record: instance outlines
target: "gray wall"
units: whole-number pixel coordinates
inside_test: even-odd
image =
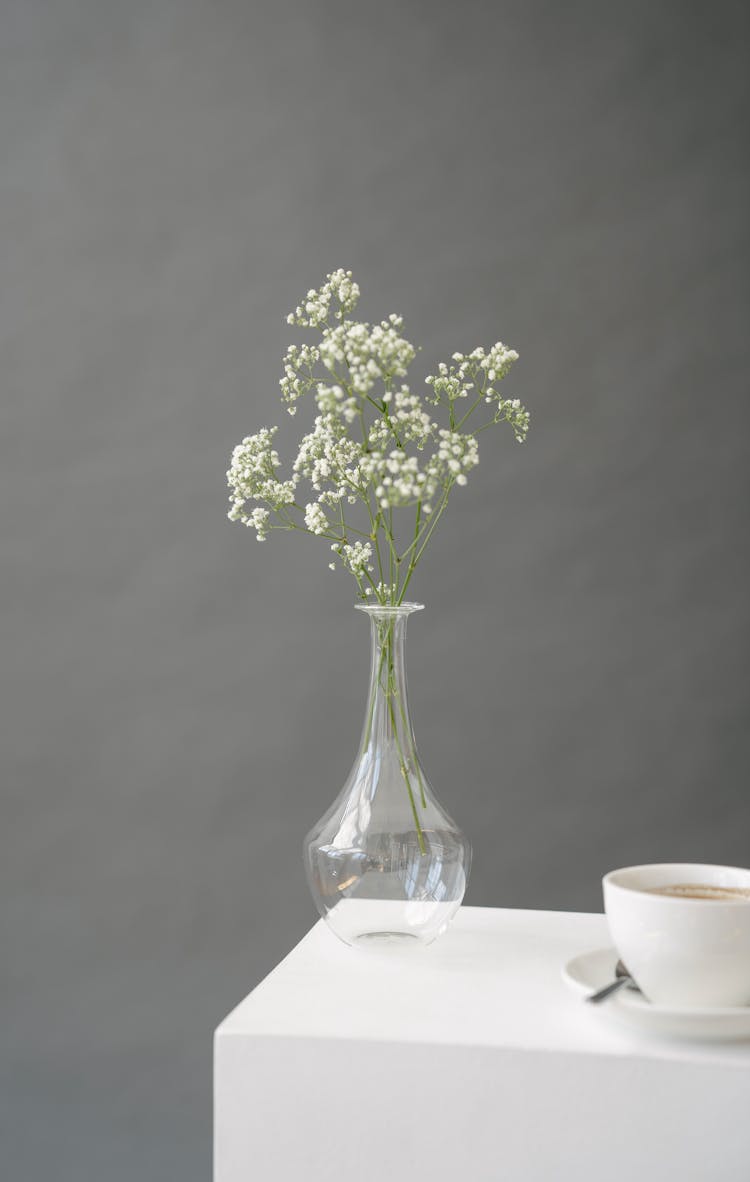
[[[231,447],[244,433],[284,417],[282,449],[300,430],[276,406],[280,358],[290,335],[283,316],[333,266],[351,267],[362,284],[365,318],[399,310],[424,353],[416,368],[501,336],[522,353],[512,385],[535,415],[528,447],[486,436],[482,465],[445,520],[413,590],[430,608],[410,624],[409,665],[415,720],[426,768],[476,846],[471,904],[598,910],[600,873],[618,863],[685,858],[748,864],[747,235],[747,7],[740,3],[402,3],[4,0],[0,6],[0,357],[4,772],[2,776],[3,1144],[12,1179],[195,1181],[209,1176],[211,1029],[314,922],[300,863],[300,839],[341,786],[359,736],[368,642],[345,576],[328,574],[325,548],[287,536],[260,546],[225,518],[224,472]]]

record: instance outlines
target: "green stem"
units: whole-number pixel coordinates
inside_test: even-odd
[[[415,568],[439,520],[447,505],[449,494],[454,482],[452,480],[446,488],[440,505],[437,511],[432,517],[428,528],[425,534],[421,546],[413,553],[404,583],[402,587],[399,602],[402,602]]]
[[[401,770],[407,789],[411,809],[415,825],[421,854],[426,854],[426,847],[422,828],[416,806],[413,790],[409,779],[405,757],[398,735],[398,730],[393,707],[392,695],[388,695],[389,709],[395,738],[401,761]]]
[[[370,449],[369,447],[367,429],[363,412],[360,406],[357,411],[360,420],[363,438],[363,452],[368,453]]]
[[[403,724],[404,735],[419,787],[422,808],[427,808],[426,794],[417,759],[415,747],[401,697],[396,687],[395,668],[393,653],[394,621],[388,621],[385,627],[385,634],[380,637],[381,646],[379,663],[374,684],[372,688],[362,750],[366,751],[371,739],[374,714],[378,693],[382,692],[385,696],[392,730],[399,756],[400,770],[405,783],[419,844],[420,853],[426,854],[424,834],[409,773],[409,764],[401,738],[394,702],[398,700],[399,711]],[[387,661],[387,676],[383,684],[383,671]]]
[[[403,702],[394,686],[394,695],[398,700],[400,712],[404,728],[404,732],[407,740],[414,769],[416,774],[420,789],[421,803],[423,808],[427,807],[426,795],[416,751],[416,747],[406,715]]]
[[[366,750],[370,740],[375,706],[377,695],[377,688],[380,683],[387,650],[385,644],[381,649],[381,653],[375,685],[372,690],[367,722],[363,745],[363,750]]]
[[[421,506],[421,500],[417,502],[415,525],[415,535],[412,544],[404,553],[399,560],[402,561],[405,557],[417,544],[420,534]],[[398,601],[399,603],[403,602],[404,594],[412,575],[414,567],[416,564],[416,559],[412,553],[412,559],[407,570],[406,576]]]
[[[412,551],[414,551],[422,537],[430,528],[432,519],[428,518],[425,522],[421,524],[420,531],[411,543],[403,552],[400,556],[400,561],[403,562]]]
[[[489,428],[497,425],[497,421],[493,419],[488,422],[484,424],[473,432],[474,436],[476,436],[481,433],[485,430]]]
[[[454,482],[451,480],[446,489],[442,501],[438,510],[433,516],[430,526],[419,549],[416,553],[411,564],[412,571],[418,562],[427,545],[434,530],[447,505],[449,494]]]
[[[393,661],[392,636],[393,623],[389,627],[389,635],[387,641],[389,656],[389,669],[388,686],[386,694],[394,737],[399,755],[401,772],[406,785],[411,809],[416,829],[421,854],[426,854],[426,849],[423,831],[417,809],[414,794],[408,772],[407,762],[401,742],[394,707],[394,698],[397,694],[395,687],[395,677]],[[424,799],[424,790],[422,786],[423,806],[427,807]]]
[[[457,423],[454,428],[457,432],[484,399],[484,391],[481,391],[478,397],[469,409]]]
[[[393,523],[393,508],[390,506],[388,513],[388,524],[387,535],[389,543],[390,552],[389,561],[389,580],[391,591],[391,597],[394,581],[394,549],[392,537]]]
[[[367,511],[370,522],[371,529],[369,534],[361,534],[369,539],[374,544],[380,584],[384,583],[382,560],[379,543],[378,530],[377,523],[379,515],[379,511],[373,514],[370,504],[369,499],[368,491],[366,487],[358,488],[361,499],[364,504]],[[373,588],[378,591],[374,581],[370,579]]]

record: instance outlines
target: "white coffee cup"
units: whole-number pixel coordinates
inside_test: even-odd
[[[653,1003],[678,1008],[701,1008],[750,1006],[750,898],[693,898],[651,893],[655,888],[686,884],[750,891],[750,870],[723,866],[678,863],[635,866],[612,871],[603,878],[604,903],[612,940],[620,956],[646,997]]]

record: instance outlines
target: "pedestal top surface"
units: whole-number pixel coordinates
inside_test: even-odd
[[[592,1008],[568,990],[560,975],[566,962],[578,954],[611,944],[604,915],[463,907],[446,934],[429,947],[353,949],[341,944],[321,920],[266,979],[226,1018],[217,1031],[220,1036],[302,1038],[472,1046],[703,1061],[750,1068],[750,1042],[704,1043],[655,1037],[615,1021],[603,1007]]]

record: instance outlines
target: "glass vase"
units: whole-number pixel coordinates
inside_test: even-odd
[[[445,930],[461,904],[469,876],[471,853],[469,842],[436,797],[419,759],[409,713],[404,656],[407,617],[423,606],[407,602],[394,607],[364,604],[356,606],[370,617],[371,643],[371,674],[362,738],[352,770],[337,800],[305,839],[305,862],[310,888],[318,909],[336,935],[349,945],[431,942]]]

